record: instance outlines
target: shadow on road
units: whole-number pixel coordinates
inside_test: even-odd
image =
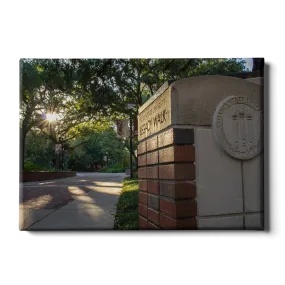
[[[81,224],[86,224],[86,228],[90,224],[91,229],[94,223],[102,222],[109,210],[113,213],[115,211],[114,206],[118,198],[121,188],[121,183],[123,176],[109,176],[104,175],[104,178],[100,177],[84,177],[80,176],[54,181],[37,182],[22,184],[20,191],[20,230],[29,229],[33,225],[44,219],[51,219],[50,215],[59,215],[55,211],[62,209],[61,214],[61,221],[57,221],[57,228],[62,223],[63,229],[67,229],[65,225],[70,215],[74,215],[74,224],[71,223],[71,229],[80,228]],[[53,225],[49,224],[46,229],[51,230]],[[107,226],[110,226],[109,221]],[[68,212],[68,210],[74,210]]]

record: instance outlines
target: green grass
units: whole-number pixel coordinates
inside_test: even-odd
[[[117,210],[115,218],[115,223],[114,230],[135,230],[139,229],[138,218],[138,191],[139,193],[138,184],[138,179],[124,178],[122,192],[119,198],[117,205]]]

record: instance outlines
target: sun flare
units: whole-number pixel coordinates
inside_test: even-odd
[[[46,118],[49,122],[53,122],[57,120],[58,118],[59,120],[59,115],[54,113],[55,114],[50,114],[49,112],[46,116]]]

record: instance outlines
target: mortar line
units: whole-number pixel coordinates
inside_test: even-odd
[[[248,215],[261,214],[265,212],[261,211],[255,211],[253,212],[248,212],[232,213],[222,214],[206,215],[200,215],[196,217],[199,218],[207,218],[224,217],[241,216],[243,216],[246,214]]]

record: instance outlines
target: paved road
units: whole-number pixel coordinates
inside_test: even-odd
[[[21,183],[20,196],[20,230],[85,230],[108,229],[113,229],[114,223],[114,216],[116,212],[116,203],[121,191],[122,181],[126,176],[120,173],[106,174],[108,173],[77,173],[76,177],[45,181]]]

